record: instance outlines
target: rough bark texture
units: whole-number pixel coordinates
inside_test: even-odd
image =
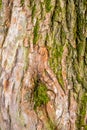
[[[86,31],[87,23],[87,0],[4,0],[0,1],[0,130],[87,130],[87,66],[87,29]]]

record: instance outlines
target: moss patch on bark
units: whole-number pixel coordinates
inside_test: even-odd
[[[2,7],[2,0],[0,0],[0,10]]]
[[[46,12],[49,12],[51,9],[51,0],[44,0],[45,4]]]
[[[29,61],[28,57],[29,51],[29,47],[23,47],[24,53],[24,70],[26,71],[28,67]]]
[[[35,25],[34,28],[34,32],[33,30],[34,36],[33,42],[35,45],[37,41],[39,36],[38,32],[39,30],[39,21],[37,20]]]
[[[51,56],[50,54],[49,63],[52,69],[56,75],[57,78],[62,87],[63,87],[63,83],[62,72],[61,62],[63,50],[63,45],[62,45],[59,43],[58,42],[56,39],[54,39],[53,44],[52,46],[54,47],[50,48],[50,51],[49,49]]]
[[[87,110],[87,93],[84,93],[82,96],[80,103],[79,110],[78,111],[77,122],[76,123],[78,130],[81,130],[81,128],[85,128],[83,129],[87,130],[87,122],[86,121],[87,119],[85,119],[86,114]]]
[[[45,84],[42,83],[37,80],[35,80],[35,84],[34,95],[34,108],[36,111],[36,108],[46,104],[47,102],[48,104],[49,98],[47,94],[47,89],[45,85]]]
[[[36,4],[34,4],[32,8],[32,22],[33,20],[35,15],[36,9]]]

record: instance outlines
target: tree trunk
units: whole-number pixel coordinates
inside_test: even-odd
[[[86,28],[87,20],[87,4],[86,0],[4,0],[0,1],[0,130],[87,130],[87,66],[87,32]]]

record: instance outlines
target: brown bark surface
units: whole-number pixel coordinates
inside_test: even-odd
[[[87,130],[87,4],[86,0],[4,0],[0,1],[0,130]]]

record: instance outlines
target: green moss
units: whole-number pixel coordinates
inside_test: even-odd
[[[84,130],[87,130],[87,124],[85,127],[84,125]]]
[[[61,14],[60,16],[62,9],[61,11],[60,2],[57,0],[56,1],[53,13],[51,19],[51,26],[54,27],[56,25],[53,23],[57,22],[61,22]],[[58,28],[58,25],[57,26]]]
[[[39,36],[38,34],[39,28],[39,21],[37,20],[35,25],[33,33],[34,33],[34,37],[33,42],[35,45],[37,41]]]
[[[61,62],[63,50],[63,46],[59,43],[55,40],[57,39],[54,39],[53,47],[50,49],[51,55],[49,61],[49,63],[52,69],[56,75],[57,78],[62,87],[63,87],[63,82],[62,73]]]
[[[46,12],[49,12],[51,9],[51,0],[44,0],[45,4]]]
[[[84,16],[79,13],[78,14],[77,19],[77,34],[80,40],[83,41],[84,39],[84,32],[83,31],[85,23],[85,19],[82,17]]]
[[[76,25],[73,27],[73,32],[74,38],[75,40],[77,36],[76,29],[77,31]]]
[[[86,8],[87,2],[87,0],[83,0],[83,4]]]
[[[84,65],[83,61],[84,63],[84,58],[83,58],[85,53],[85,49],[86,43],[85,41],[86,37],[84,31],[85,33],[86,22],[86,18],[84,13],[82,12],[85,12],[81,10],[84,10],[86,5],[84,5],[85,1],[85,0],[83,2],[79,4],[77,0],[77,2],[74,3],[76,3],[76,7],[77,19],[76,24],[77,22],[77,27],[76,34],[77,32],[76,36],[77,35],[76,41],[77,47],[77,52],[78,56],[79,66],[80,66],[82,67],[79,67],[83,69],[84,67],[83,63]]]
[[[86,128],[86,129],[83,130],[86,130],[87,128],[87,125],[85,119],[86,112],[87,108],[87,93],[84,93],[81,99],[79,108],[78,113],[77,122],[76,122],[78,130],[81,130],[81,127]]]
[[[84,13],[85,12],[81,10],[84,10],[86,7],[85,8],[86,4],[84,7],[85,0],[84,0],[82,5],[81,3],[79,4],[78,0],[76,3],[75,1],[76,8],[77,18],[77,22],[76,20],[77,24],[77,35],[79,40],[83,41],[85,36],[85,33],[84,33],[86,25],[86,21]],[[81,5],[81,6],[80,7],[80,5]]]
[[[78,80],[79,78],[83,83],[84,75],[84,65],[85,65],[84,61],[85,49],[86,44],[83,40],[83,42],[79,42],[77,46],[77,52],[78,56],[77,59],[78,57],[79,69],[78,67],[79,72],[77,78],[78,76]]]
[[[42,83],[37,80],[35,82],[34,97],[34,108],[37,109],[35,108],[42,106],[40,105],[45,105],[49,100],[49,98],[47,94],[47,89],[45,85],[45,84]]]
[[[25,1],[26,0],[21,0],[21,5],[23,6]]]
[[[2,0],[0,0],[0,10],[2,7]]]
[[[86,43],[85,41],[81,42],[79,41],[77,45],[77,48],[78,58],[81,58],[79,60],[81,61],[82,56],[84,56]]]
[[[42,20],[44,16],[43,13],[43,4],[44,3],[40,2],[40,6],[41,12],[40,11],[41,17]]]
[[[34,0],[30,0],[30,4],[31,8],[34,2]]]
[[[60,33],[61,41],[62,45],[64,45],[66,40],[66,34],[64,30],[63,26],[61,26],[61,35]]]
[[[85,69],[84,71],[85,63],[85,59],[86,45],[86,37],[84,32],[85,32],[86,23],[86,19],[85,15],[82,10],[84,10],[86,5],[84,5],[85,1],[85,0],[84,1],[80,3],[77,1],[76,6],[77,19],[76,23],[77,21],[77,29],[76,34],[77,32],[76,36],[77,34],[76,41],[77,49],[76,47],[77,51],[77,55],[78,63],[78,72],[77,70],[75,71],[79,73],[77,73],[77,77],[78,81],[82,83],[84,88],[84,84],[85,74],[84,76]]]
[[[36,8],[36,4],[34,4],[32,8],[32,21],[34,17],[35,16]]]
[[[83,82],[83,78],[81,77],[79,73],[77,73],[77,77],[76,77],[78,82],[81,83]],[[79,70],[78,69],[78,71],[79,71]]]
[[[85,48],[85,60],[84,58],[85,62],[85,65],[87,65],[87,45]],[[86,44],[87,42],[87,37],[86,39]]]
[[[49,36],[47,32],[45,39],[45,45],[49,51],[50,47],[48,46],[47,45],[49,41]]]
[[[55,130],[55,125],[49,118],[48,121],[46,124],[47,130]]]

